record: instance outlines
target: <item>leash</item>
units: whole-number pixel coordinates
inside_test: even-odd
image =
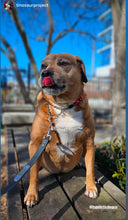
[[[43,141],[37,151],[31,159],[24,167],[15,177],[8,185],[1,190],[1,196],[11,190],[22,178],[30,169],[37,160],[46,147],[48,143],[51,140],[49,139],[44,138]]]
[[[51,139],[51,135],[50,134],[51,128],[53,124],[53,121],[52,123],[51,118],[57,119],[58,118],[60,114],[59,115],[55,117],[51,115],[48,105],[47,103],[47,105],[49,116],[48,121],[49,119],[50,125],[48,129],[48,131],[46,135],[44,135],[43,140],[41,144],[38,149],[34,155],[31,159],[24,167],[14,178],[8,185],[1,190],[1,196],[9,191],[13,188],[15,187],[15,186],[23,177],[30,169],[34,164],[40,156],[45,149],[47,145]]]

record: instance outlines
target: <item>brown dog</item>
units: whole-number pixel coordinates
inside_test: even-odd
[[[40,80],[42,89],[37,98],[38,104],[38,109],[32,126],[31,135],[31,140],[29,144],[29,152],[30,158],[33,156],[42,142],[44,135],[46,135],[50,124],[49,120],[49,116],[54,123],[50,132],[51,140],[48,144],[45,150],[31,169],[30,174],[30,183],[28,191],[24,201],[28,206],[32,206],[36,204],[38,200],[38,172],[41,167],[45,168],[52,173],[67,172],[73,169],[78,163],[83,153],[85,159],[86,171],[86,190],[85,195],[91,198],[97,198],[97,190],[94,178],[94,158],[95,154],[94,143],[94,133],[95,135],[94,123],[88,103],[87,97],[84,91],[84,82],[87,82],[84,65],[82,61],[78,56],[75,56],[65,53],[60,54],[53,54],[49,55],[42,61],[41,68],[41,76]]]

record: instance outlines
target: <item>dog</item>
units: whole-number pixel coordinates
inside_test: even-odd
[[[91,198],[97,198],[97,189],[95,184],[94,171],[94,164],[95,152],[94,143],[95,129],[94,122],[89,105],[88,104],[87,96],[84,90],[84,83],[87,83],[87,79],[85,71],[85,67],[83,61],[77,56],[66,53],[61,53],[59,54],[50,54],[41,62],[41,69],[40,82],[42,89],[38,95],[37,100],[38,105],[37,112],[32,125],[31,138],[29,145],[29,151],[30,159],[35,154],[42,142],[44,135],[46,135],[50,125],[49,116],[52,122],[53,120],[50,133],[51,139],[42,154],[30,170],[30,181],[28,190],[24,200],[27,206],[33,206],[39,201],[38,192],[38,173],[41,167],[47,169],[50,173],[70,172],[78,163],[83,153],[85,159],[86,171],[86,188],[85,195]]]

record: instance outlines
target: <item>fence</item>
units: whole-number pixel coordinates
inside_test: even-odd
[[[24,102],[23,96],[21,92],[20,87],[17,82],[15,75],[12,69],[10,68],[1,68],[1,103],[16,103],[23,104]],[[29,66],[25,69],[19,69],[20,73],[25,85],[26,89],[26,90],[28,94],[32,99],[34,102],[34,96],[36,93],[37,87],[35,84],[35,82],[34,77],[32,73],[30,64],[27,65]]]
[[[85,87],[85,90],[87,94],[89,99],[99,99],[108,100],[112,100],[112,80],[109,76],[109,78],[103,78],[99,77],[101,78],[94,78],[90,81],[89,82]]]

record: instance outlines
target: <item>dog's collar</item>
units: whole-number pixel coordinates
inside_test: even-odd
[[[74,103],[70,104],[69,104],[67,108],[69,108],[69,109],[77,105],[79,105],[79,103],[83,100],[83,96],[81,95],[79,99],[77,99]]]
[[[65,107],[61,107],[57,105],[55,105],[47,101],[47,103],[54,107],[55,108],[62,110],[70,109],[74,107],[75,106],[79,105],[80,103],[83,99],[83,95],[81,95],[79,99],[78,99],[74,102],[70,104],[66,104],[68,105]]]

